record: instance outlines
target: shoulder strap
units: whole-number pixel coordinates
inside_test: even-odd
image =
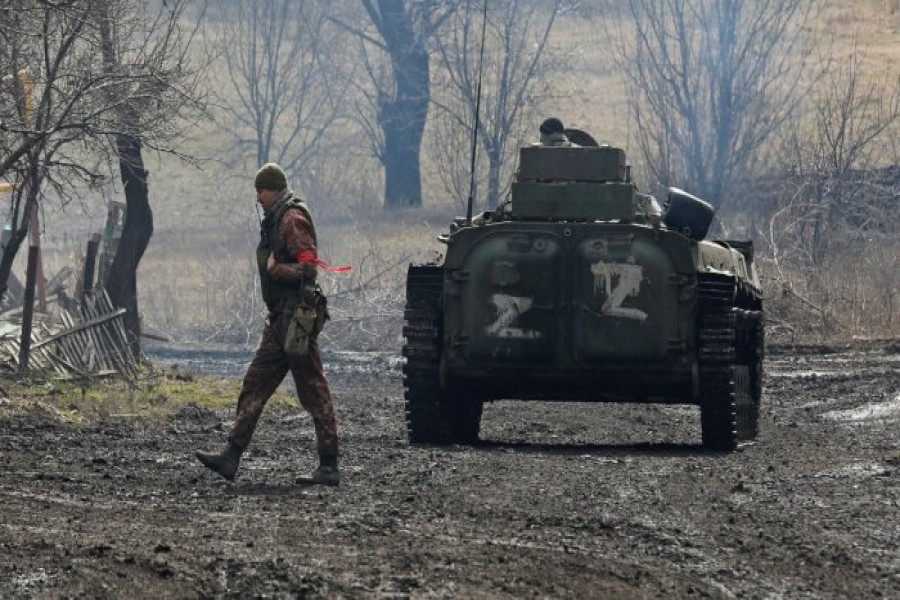
[[[317,244],[317,237],[315,227],[310,210],[304,201],[299,197],[291,195],[291,197],[287,198],[277,210],[273,217],[274,233],[278,237],[278,232],[281,221],[285,213],[291,208],[295,208],[300,210],[309,224],[314,242]]]

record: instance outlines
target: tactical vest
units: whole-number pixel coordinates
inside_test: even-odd
[[[309,223],[313,240],[317,244],[315,227],[308,206],[299,198],[288,191],[286,197],[277,203],[273,212],[264,219],[261,225],[261,236],[256,255],[261,285],[262,296],[270,312],[291,311],[305,290],[315,290],[315,279],[292,283],[275,281],[268,272],[267,263],[269,254],[273,254],[277,263],[296,263],[296,257],[289,255],[280,233],[280,223],[288,209],[299,209]]]

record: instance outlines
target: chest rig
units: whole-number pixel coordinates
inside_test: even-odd
[[[309,223],[314,243],[317,243],[315,228],[308,206],[299,198],[294,196],[290,191],[276,204],[273,211],[261,221],[260,241],[256,251],[257,264],[260,277],[262,296],[269,311],[274,313],[293,310],[301,298],[308,294],[314,294],[316,287],[315,278],[289,283],[274,280],[268,272],[267,263],[269,255],[272,254],[278,263],[296,263],[296,256],[291,256],[280,234],[281,221],[287,211],[293,209],[300,210]]]

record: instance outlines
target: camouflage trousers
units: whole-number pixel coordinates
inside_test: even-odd
[[[265,405],[289,371],[293,377],[301,406],[311,415],[315,428],[319,457],[337,457],[339,450],[337,425],[331,392],[324,372],[317,341],[311,339],[308,355],[298,358],[288,357],[283,349],[287,326],[287,320],[282,313],[270,317],[263,331],[260,343],[253,359],[245,375],[238,401],[235,421],[228,439],[243,450],[248,446]]]

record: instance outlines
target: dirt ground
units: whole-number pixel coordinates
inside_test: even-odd
[[[689,407],[498,402],[485,408],[481,445],[474,447],[410,447],[405,438],[401,381],[396,359],[348,361],[332,355],[328,365],[343,433],[343,485],[339,488],[303,487],[293,481],[314,467],[312,424],[303,412],[280,406],[267,411],[235,484],[204,471],[192,457],[194,449],[220,447],[227,432],[231,413],[188,405],[160,422],[120,415],[71,424],[46,407],[25,408],[12,397],[0,402],[0,598],[67,597],[642,598],[899,598],[900,588],[900,342],[879,342],[851,348],[769,348],[760,438],[731,454],[713,454],[700,448],[699,411]]]

